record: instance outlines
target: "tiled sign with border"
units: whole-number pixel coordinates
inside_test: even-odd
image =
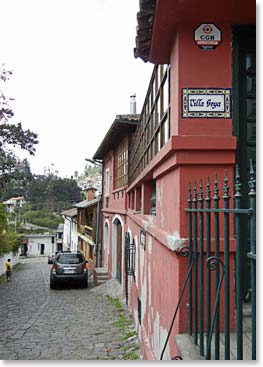
[[[182,88],[182,118],[232,118],[232,90],[229,88],[225,89],[219,88],[201,88],[197,89],[187,88]]]

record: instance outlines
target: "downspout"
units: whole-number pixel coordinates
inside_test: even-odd
[[[103,225],[102,220],[100,224],[100,216],[102,219],[102,214],[100,215],[99,216],[100,210],[98,210],[97,211],[97,216],[98,220],[97,225],[96,231],[97,229],[96,240],[97,238],[97,234],[99,234],[99,225],[101,225],[101,237],[99,253],[96,257],[96,265],[97,267],[101,267],[102,265],[102,241]],[[101,162],[102,172],[102,177],[101,192],[100,199],[98,202],[98,209],[100,208],[100,203],[101,201],[101,214],[102,212],[103,207],[104,191],[104,167],[103,162]],[[98,247],[97,250],[98,252]]]
[[[96,267],[100,267],[102,266],[101,251],[101,244],[99,240],[100,240],[99,235],[100,217],[100,201],[101,199],[99,195],[98,200],[97,206],[96,221]]]

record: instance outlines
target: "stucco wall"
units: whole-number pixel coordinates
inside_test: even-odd
[[[140,231],[144,223],[140,226],[132,220],[132,216],[129,216],[128,223],[131,239],[135,238],[136,248],[136,276],[135,281],[130,276],[129,286],[130,290],[129,295],[129,300],[138,333],[142,343],[142,352],[144,358],[153,359],[159,359],[166,339],[178,296],[179,283],[177,282],[178,278],[179,267],[177,255],[170,250],[162,243],[155,238],[146,230],[146,244],[145,248],[139,243]],[[169,359],[170,355],[175,353],[175,346],[172,342],[167,348],[164,359]],[[141,325],[138,319],[138,296],[141,301]],[[178,327],[175,327],[170,340],[172,340]]]
[[[212,180],[216,173],[221,181],[224,176],[224,169],[227,168],[229,175],[229,181],[232,182],[232,171],[235,160],[236,139],[232,135],[232,120],[219,118],[192,118],[184,119],[181,115],[181,88],[232,88],[232,65],[231,26],[226,24],[218,24],[223,33],[222,44],[215,50],[208,52],[199,49],[193,41],[193,24],[178,25],[170,58],[171,72],[171,93],[170,97],[171,109],[170,119],[171,127],[171,137],[169,142],[158,154],[145,170],[145,176],[140,178],[129,191],[135,190],[137,185],[142,187],[150,176],[156,180],[156,216],[146,215],[134,212],[134,208],[129,206],[124,231],[129,230],[131,239],[136,239],[136,278],[129,277],[129,302],[141,342],[141,351],[144,359],[159,359],[170,327],[173,316],[188,268],[188,259],[180,257],[175,251],[184,244],[187,237],[187,215],[185,211],[187,205],[188,183],[202,178],[204,186],[209,175]],[[177,332],[187,332],[187,300],[186,295],[182,302],[163,359],[170,359],[173,355],[178,354],[174,338]],[[125,208],[124,203],[111,196],[109,202],[109,220],[114,213]],[[140,229],[146,230],[146,245],[144,249],[140,243]],[[111,180],[113,176],[113,158],[107,162],[105,168],[111,169]],[[141,302],[141,324],[138,315],[138,298]],[[166,156],[162,155],[168,145],[170,150]],[[145,194],[142,189],[142,202]],[[112,251],[112,239],[109,250]],[[146,179],[147,169],[149,174]]]
[[[44,255],[48,256],[51,253],[55,252],[55,243],[52,243],[51,236],[36,236],[34,237],[29,237],[28,240],[28,254],[29,256],[33,256],[40,255],[41,251],[41,244],[44,244]]]

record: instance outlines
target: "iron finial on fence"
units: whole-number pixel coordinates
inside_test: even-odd
[[[235,169],[235,195],[233,196],[237,197],[241,197],[242,196],[241,191],[241,184],[240,179],[239,168],[238,164],[236,164]]]
[[[229,197],[229,187],[228,183],[227,170],[225,170],[224,179],[224,187],[223,189],[224,193],[223,197],[224,199],[228,199]]]
[[[250,168],[249,177],[250,175],[249,180],[249,187],[250,191],[249,192],[249,196],[255,196],[256,194],[256,190],[255,192],[256,184],[255,186],[256,181],[255,178],[255,174],[253,166],[253,162],[251,158],[250,161]]]
[[[200,179],[200,184],[199,189],[200,187],[199,197],[199,201],[203,201],[203,190],[202,179]]]
[[[197,190],[196,181],[194,181],[194,185],[193,196],[193,202],[197,202]]]
[[[211,200],[210,195],[211,192],[210,187],[210,181],[209,177],[207,177],[206,190],[206,199],[205,197],[206,201],[207,201]]]
[[[215,175],[214,186],[214,200],[219,200],[219,197],[218,192],[219,194],[218,181],[217,174]]]
[[[191,183],[189,183],[188,186],[188,202],[189,204],[192,200],[192,194]]]

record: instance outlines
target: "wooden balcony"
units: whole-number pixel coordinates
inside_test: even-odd
[[[160,150],[170,137],[170,70],[169,65],[155,65],[146,96],[139,122],[131,142],[129,153],[129,183],[132,183]]]

